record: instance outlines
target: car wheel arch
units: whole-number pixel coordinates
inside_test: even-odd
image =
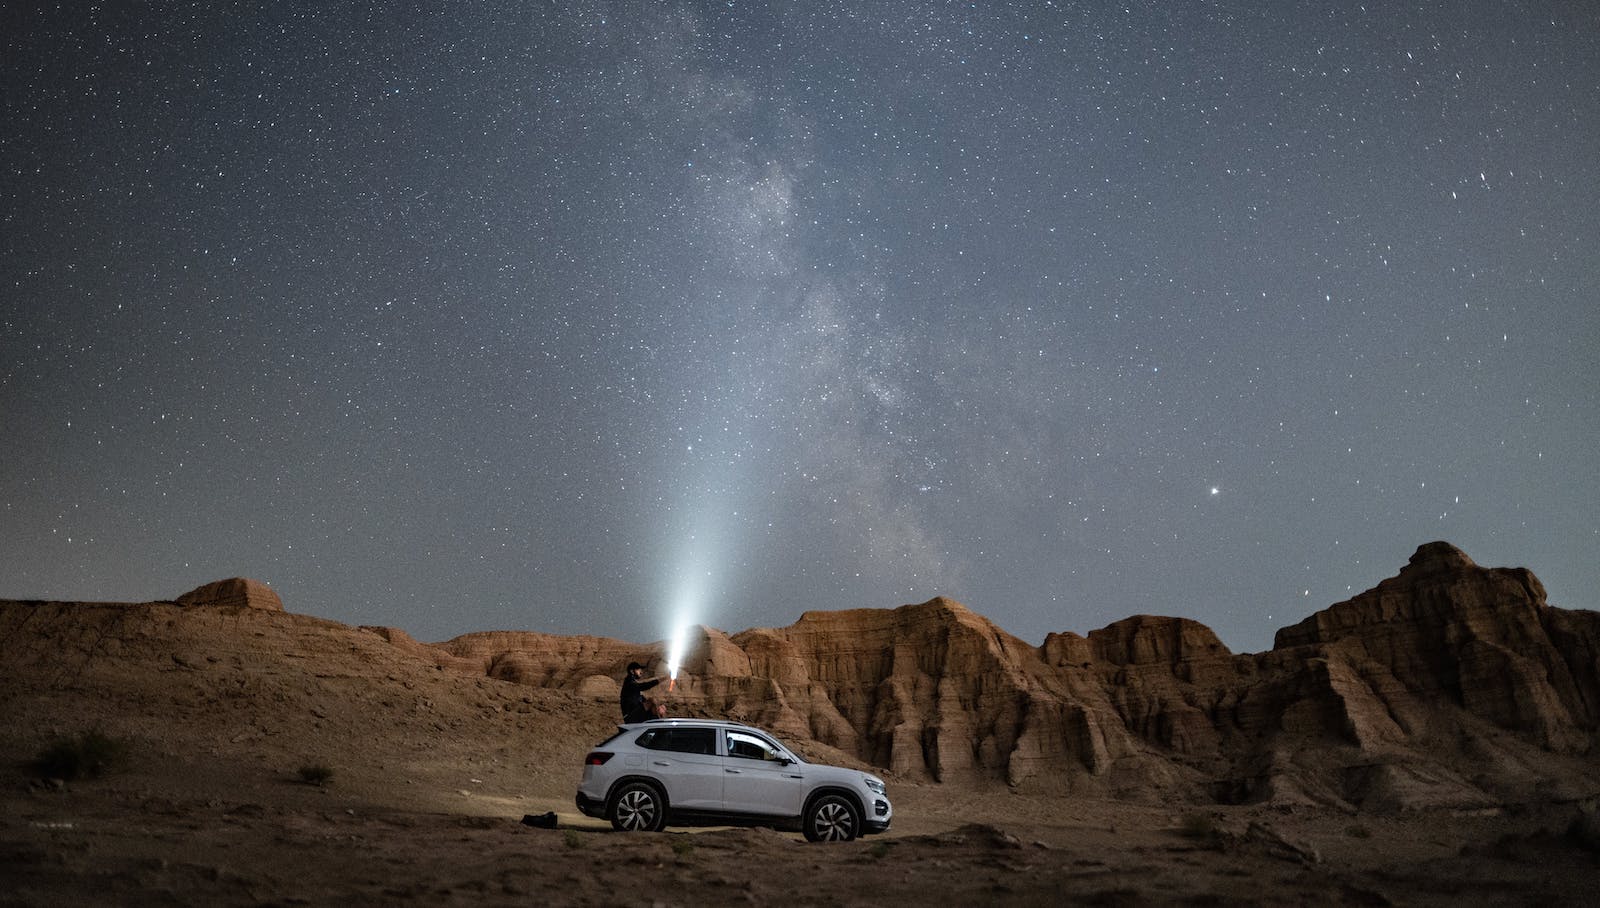
[[[809,794],[806,800],[801,814],[802,818],[812,809],[818,800],[827,795],[834,795],[844,797],[853,805],[863,819],[869,815],[856,792],[844,787],[826,786],[817,789]]]
[[[807,840],[813,843],[827,841],[847,841],[859,838],[867,833],[865,825],[867,815],[858,796],[848,789],[825,787],[815,792],[807,799],[801,818],[801,831]]]
[[[670,802],[664,786],[657,780],[648,776],[635,776],[621,777],[613,783],[607,793],[604,813],[611,821],[614,828],[621,830],[625,828],[659,832],[668,826],[670,818]],[[641,826],[631,824],[623,818],[622,799],[628,796],[630,789],[647,789],[654,801],[653,820]],[[631,813],[641,806],[631,799],[627,811]]]
[[[638,783],[642,783],[651,787],[661,799],[664,808],[670,807],[670,799],[663,784],[655,778],[645,775],[630,775],[617,778],[611,785],[606,794],[606,801],[608,805],[612,804],[622,789],[628,785]]]

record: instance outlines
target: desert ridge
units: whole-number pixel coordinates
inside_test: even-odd
[[[1423,806],[1473,807],[1551,797],[1577,797],[1600,790],[1600,767],[1594,761],[1600,718],[1600,614],[1551,607],[1537,578],[1527,569],[1482,568],[1448,542],[1422,545],[1396,576],[1279,632],[1272,651],[1234,655],[1207,626],[1185,618],[1137,615],[1082,636],[1062,632],[1030,646],[954,600],[941,598],[900,608],[807,612],[790,626],[727,633],[699,627],[671,703],[683,714],[734,718],[817,742],[910,780],[965,784],[993,782],[1130,799],[1324,804],[1349,809],[1394,810]],[[648,647],[597,638],[503,632],[470,634],[429,647],[389,628],[386,639],[450,671],[603,700],[614,696],[623,665]]]
[[[1150,802],[1319,804],[1353,810],[1391,811],[1426,806],[1469,807],[1588,796],[1600,790],[1596,743],[1600,727],[1600,614],[1551,607],[1537,578],[1527,569],[1482,568],[1448,542],[1422,545],[1396,576],[1279,632],[1272,651],[1234,655],[1206,626],[1184,618],[1135,615],[1083,636],[1062,632],[1030,646],[954,600],[941,598],[897,608],[806,612],[792,626],[727,633],[698,627],[669,705],[676,714],[727,718],[757,724],[859,765],[877,767],[908,781],[1073,793]],[[257,581],[235,578],[205,585],[168,604],[79,604],[3,601],[0,610],[15,644],[8,660],[84,663],[130,654],[164,634],[176,664],[215,663],[239,641],[266,636],[263,623],[291,636],[277,655],[344,676],[442,672],[467,680],[505,682],[513,695],[562,696],[596,715],[594,734],[602,734],[626,663],[651,653],[661,660],[663,644],[509,631],[480,632],[428,645],[395,628],[349,626],[287,612],[275,592]],[[230,628],[228,643],[206,634],[207,628]]]
[[[12,770],[0,797],[0,873],[16,883],[7,904],[118,903],[301,904],[615,904],[621,891],[669,905],[721,900],[921,905],[934,890],[963,903],[1057,904],[1062,897],[1121,904],[1213,899],[1321,904],[1460,904],[1464,894],[1488,893],[1546,904],[1582,903],[1600,850],[1600,764],[1595,746],[1598,615],[1552,607],[1531,571],[1479,567],[1451,545],[1425,544],[1395,576],[1282,632],[1270,652],[1234,655],[1202,624],[1178,617],[1134,616],[1083,636],[1058,632],[1035,647],[948,598],[894,608],[807,612],[790,626],[727,633],[700,627],[669,702],[676,714],[733,718],[770,728],[812,758],[882,773],[896,801],[895,827],[876,841],[816,847],[768,830],[620,834],[575,812],[572,800],[585,752],[614,732],[622,667],[662,645],[498,630],[425,644],[394,628],[356,627],[289,611],[269,587],[240,577],[205,585],[172,601],[133,603],[0,601],[0,763]],[[126,746],[126,762],[104,777],[52,782],[36,771],[39,754],[56,741],[92,730]],[[558,813],[559,830],[529,830],[519,816]]]

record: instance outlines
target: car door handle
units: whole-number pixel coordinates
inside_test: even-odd
[[[730,774],[742,774],[742,770],[735,769],[729,768],[724,771]]]
[[[664,767],[672,765],[670,761],[656,760],[658,761],[653,761],[653,765],[662,766]]]

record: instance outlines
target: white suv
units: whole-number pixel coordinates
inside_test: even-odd
[[[609,819],[616,829],[658,831],[669,825],[754,825],[801,831],[811,841],[844,840],[888,830],[893,812],[882,780],[858,770],[807,763],[767,733],[748,726],[717,720],[667,719],[619,726],[619,732],[588,753],[576,797],[577,808],[587,816]]]

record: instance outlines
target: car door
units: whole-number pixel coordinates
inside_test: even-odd
[[[724,776],[722,761],[716,751],[716,732],[710,727],[691,727],[653,728],[638,740],[638,745],[650,751],[645,758],[648,773],[664,783],[671,808],[693,810],[718,810],[722,807]]]
[[[775,743],[759,735],[742,730],[726,729],[723,736],[725,755],[723,759],[724,776],[723,791],[724,809],[730,812],[786,817],[799,816],[803,783],[802,764],[795,762]]]

